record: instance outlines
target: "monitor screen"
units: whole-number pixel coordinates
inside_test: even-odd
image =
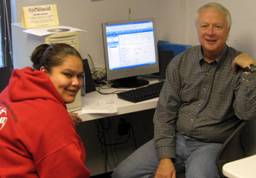
[[[123,85],[128,85],[132,87],[135,85],[134,87],[147,84],[147,82],[138,79],[137,76],[154,73],[159,71],[159,68],[157,55],[155,33],[154,24],[152,20],[141,20],[139,21],[126,21],[115,23],[104,23],[103,26],[104,48],[105,50],[105,63],[106,67],[107,79],[112,81],[121,87],[127,87]]]

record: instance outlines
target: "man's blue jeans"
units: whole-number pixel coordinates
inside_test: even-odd
[[[176,139],[176,152],[175,165],[177,173],[185,171],[186,178],[218,178],[219,176],[218,170],[216,164],[216,159],[217,155],[221,148],[222,144],[218,143],[207,143],[199,141],[189,137],[177,134]],[[155,141],[151,140],[145,144],[138,149],[133,153],[126,159],[119,164],[113,171],[112,178],[153,178],[158,165],[159,161],[154,144]]]

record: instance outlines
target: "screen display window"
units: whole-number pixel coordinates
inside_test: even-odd
[[[109,62],[108,60],[109,70],[117,70],[121,69],[130,68],[154,64],[158,61],[156,61],[154,34],[153,21],[141,21],[139,22],[133,22],[118,24],[111,24],[106,26],[106,35],[108,56]]]

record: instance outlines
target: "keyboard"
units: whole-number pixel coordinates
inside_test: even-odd
[[[146,100],[153,98],[158,97],[160,93],[160,91],[164,82],[163,81],[155,83],[151,84],[150,84],[146,86],[130,90],[118,93],[117,94],[118,97],[124,100],[126,100],[132,102],[138,102]]]

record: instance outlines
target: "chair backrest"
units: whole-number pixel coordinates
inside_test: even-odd
[[[250,156],[256,154],[256,119],[248,121],[247,122],[241,132],[240,139],[241,137],[241,145],[244,152],[244,156]]]
[[[157,45],[158,47],[159,66],[159,71],[158,76],[159,74],[160,79],[164,79],[165,78],[165,74],[166,68],[173,57],[191,47],[191,45],[183,44],[172,43],[168,41],[159,40]]]
[[[8,84],[9,79],[11,75],[12,69],[8,67],[0,67],[0,82],[1,80],[0,85],[0,94],[1,92]]]
[[[222,177],[226,177],[222,174],[222,168],[225,163],[239,159],[255,154],[256,154],[256,119],[252,120],[246,121],[243,121],[236,129],[228,138],[223,145],[223,146],[217,158],[217,165],[219,170],[222,175]]]

